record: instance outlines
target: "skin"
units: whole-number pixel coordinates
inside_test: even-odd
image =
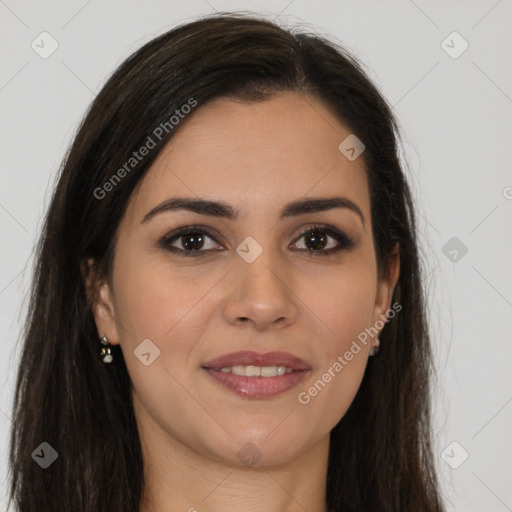
[[[99,334],[107,336],[111,344],[120,343],[133,385],[133,400],[146,469],[146,495],[139,512],[210,511],[327,512],[325,491],[330,431],[346,413],[361,383],[371,347],[378,343],[373,338],[306,406],[298,401],[298,392],[307,391],[367,327],[371,327],[389,310],[399,271],[398,257],[392,262],[389,280],[378,281],[371,222],[369,194],[362,157],[350,162],[337,147],[351,133],[320,101],[294,93],[284,93],[264,102],[251,105],[220,98],[199,108],[185,121],[134,192],[119,228],[111,284],[102,281],[93,308]],[[200,368],[209,359],[238,350],[287,351],[307,361],[312,369],[298,387],[271,398],[255,399],[240,396],[222,387]],[[194,196],[228,203],[241,212],[237,221],[212,217],[184,210],[163,212],[143,223],[144,216],[163,201],[176,196]],[[157,245],[160,239],[177,228],[195,223],[213,228],[215,240],[205,234],[202,257],[181,257]],[[308,239],[300,233],[314,222],[337,229],[354,239],[354,246],[323,257],[305,250]],[[283,205],[306,196],[310,198],[344,196],[358,205],[365,219],[345,207],[278,220]],[[160,350],[160,356],[146,367],[132,352],[144,339],[150,339]],[[235,250],[247,236],[253,237],[264,250],[256,260],[248,264]],[[248,467],[237,456],[238,451],[250,441],[262,456],[256,464]],[[326,249],[338,246],[338,241],[329,236]],[[181,237],[171,245],[183,249]]]

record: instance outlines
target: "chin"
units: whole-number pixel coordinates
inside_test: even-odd
[[[287,463],[296,458],[309,448],[309,444],[305,438],[303,431],[301,438],[297,438],[288,429],[277,431],[276,426],[279,420],[274,419],[272,426],[268,427],[265,421],[265,427],[252,427],[246,431],[239,428],[226,430],[236,432],[233,439],[227,435],[220,441],[212,446],[212,439],[204,440],[209,444],[209,449],[216,459],[238,467],[242,466],[251,467],[276,466]]]

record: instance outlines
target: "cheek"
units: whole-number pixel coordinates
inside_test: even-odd
[[[337,424],[346,413],[358,392],[365,371],[367,359],[362,350],[349,362],[342,363],[335,358],[327,366],[317,373],[309,383],[300,390],[297,397],[298,407],[307,418],[315,423],[313,429],[327,433]]]
[[[162,424],[172,424],[174,420],[166,415],[178,405],[182,414],[187,418],[187,410],[191,408],[191,413],[198,414],[183,385],[190,370],[190,354],[193,350],[195,342],[204,331],[205,316],[201,314],[203,287],[195,286],[175,271],[171,274],[167,266],[138,258],[136,253],[132,253],[129,258],[120,258],[116,270],[114,286],[116,293],[116,318],[120,327],[122,351],[134,390],[143,406]],[[150,354],[147,366],[139,356],[147,352]],[[145,347],[144,352],[138,347]]]
[[[319,337],[322,343],[322,350],[318,352],[319,365],[309,379],[300,389],[301,394],[298,398],[303,407],[307,408],[312,416],[318,415],[322,424],[333,427],[345,413],[356,395],[363,377],[367,362],[368,343],[369,339],[365,334],[365,329],[371,326],[371,321],[375,299],[374,277],[368,267],[355,270],[355,266],[348,271],[347,265],[347,271],[340,272],[329,279],[322,280],[324,286],[313,288],[308,295],[307,303],[325,334]]]
[[[114,286],[116,293],[116,318],[120,327],[122,350],[133,381],[138,382],[142,364],[134,355],[143,341],[149,339],[160,351],[155,365],[151,364],[150,369],[165,368],[181,380],[187,375],[195,346],[207,329],[207,323],[211,315],[212,306],[205,294],[215,283],[218,278],[209,277],[203,281],[193,280],[189,271],[170,268],[169,263],[156,262],[132,252],[119,259],[116,270]],[[162,375],[163,382],[159,382],[159,378],[153,370],[150,377],[154,389],[169,389],[169,375]],[[148,377],[147,372],[141,378],[145,381]]]
[[[332,327],[335,332],[323,346],[319,360],[320,364],[316,367],[310,377],[300,388],[297,393],[297,400],[300,405],[307,413],[308,418],[315,418],[316,429],[328,431],[333,428],[345,414],[356,395],[362,381],[368,360],[368,346],[357,338],[367,326],[368,314],[357,308],[358,302],[354,301],[350,307],[341,308],[338,316],[333,318]]]
[[[125,342],[127,337],[135,341],[146,338],[154,338],[156,342],[162,342],[164,337],[177,326],[194,304],[194,300],[201,292],[174,271],[174,279],[169,278],[171,274],[168,266],[157,261],[153,261],[145,255],[134,250],[123,254],[120,246],[119,253],[123,255],[116,262],[116,271],[114,275],[114,288],[116,292],[116,316],[126,329]]]
[[[319,322],[324,332],[326,353],[332,358],[337,356],[342,351],[344,352],[364,329],[370,326],[375,300],[375,286],[374,277],[368,267],[352,265],[350,269],[347,264],[347,267],[318,281],[321,285],[311,286],[307,292],[305,302]]]

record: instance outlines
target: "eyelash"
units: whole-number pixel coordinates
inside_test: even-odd
[[[205,234],[216,242],[214,233],[208,227],[197,225],[191,225],[189,226],[184,226],[166,235],[159,241],[158,245],[162,248],[176,254],[181,257],[202,257],[212,250],[186,250],[173,247],[170,244],[184,235],[189,234]],[[328,256],[333,255],[344,249],[350,249],[354,244],[354,240],[342,232],[332,228],[317,224],[313,224],[304,229],[297,238],[297,241],[305,235],[313,231],[320,231],[335,239],[340,246],[326,250],[300,249],[298,251],[309,251],[310,256]]]

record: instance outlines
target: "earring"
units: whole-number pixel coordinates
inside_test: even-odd
[[[380,343],[379,338],[377,338],[377,342],[375,346],[370,348],[369,355],[370,356],[375,356],[379,351],[379,347]]]
[[[113,357],[111,353],[111,347],[109,343],[107,336],[103,336],[100,340],[101,344],[106,346],[101,348],[101,352],[100,354],[102,358],[104,363],[110,363],[113,361]]]

